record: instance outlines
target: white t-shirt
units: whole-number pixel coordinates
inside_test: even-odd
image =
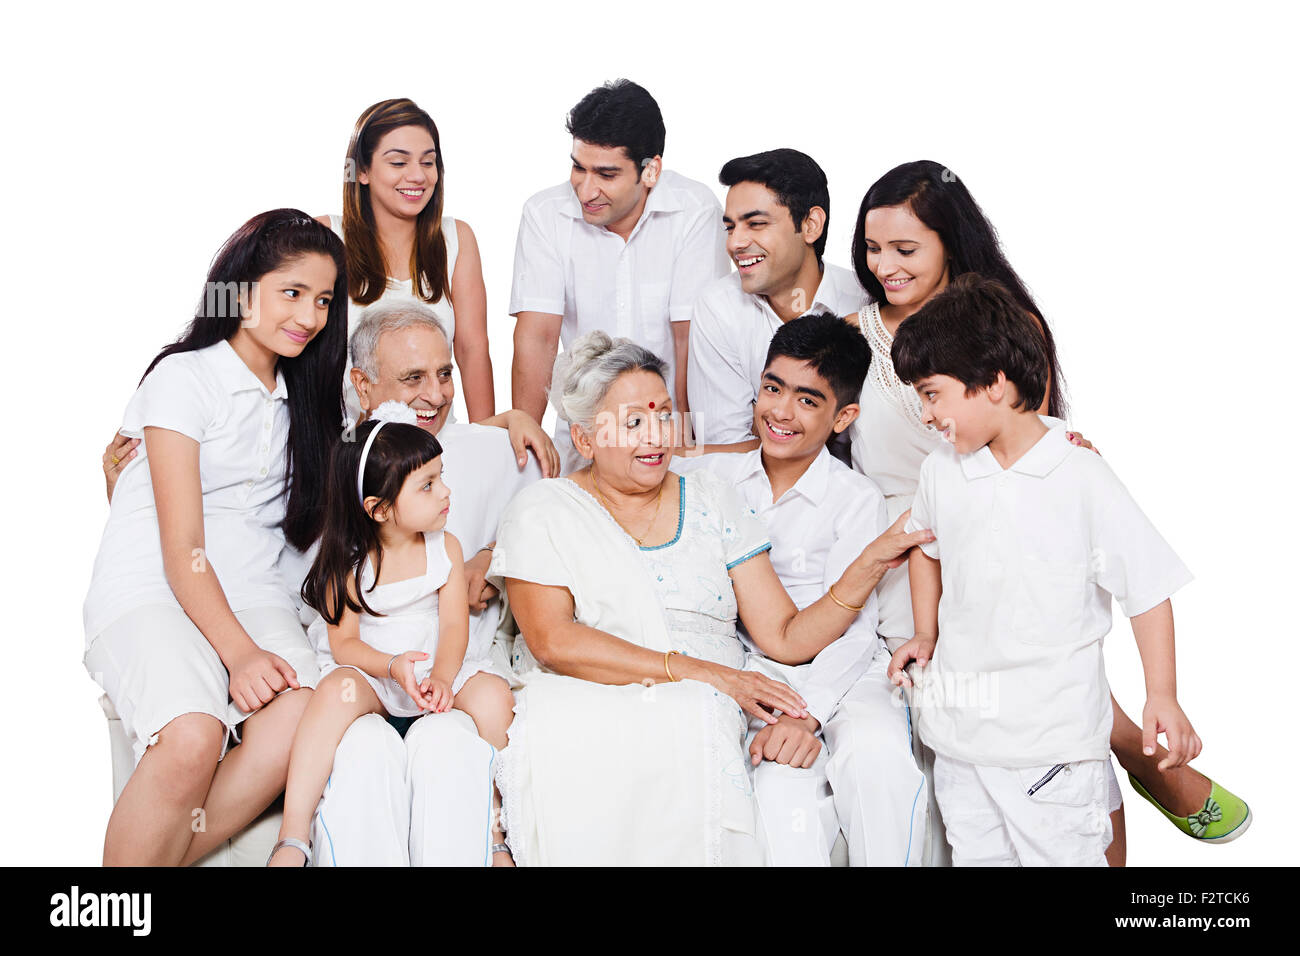
[[[726,254],[721,205],[707,186],[665,169],[648,195],[642,215],[626,242],[613,231],[584,222],[580,203],[568,182],[545,190],[528,199],[523,208],[518,234],[509,311],[512,315],[527,311],[563,316],[559,341],[564,349],[590,330],[602,329],[612,336],[630,338],[666,362],[669,391],[674,384],[675,352],[671,323],[689,320],[696,297],[707,283],[727,273],[731,263]],[[570,445],[568,424],[559,422],[555,442],[567,456]]]
[[[802,476],[774,503],[759,448],[743,454],[725,453],[673,459],[671,469],[679,474],[705,468],[737,491],[743,504],[763,522],[771,541],[771,563],[796,606],[802,610],[822,598],[864,548],[887,528],[884,498],[873,482],[844,465],[823,448]],[[873,591],[864,608],[842,636],[820,652],[812,661],[796,669],[795,689],[805,698],[809,711],[824,727],[844,694],[864,672],[876,649],[877,600]],[[741,628],[741,637],[752,652],[760,653]]]
[[[1192,578],[1190,573],[1151,524],[1102,457],[1069,442],[1060,423],[1005,471],[987,447],[960,457],[947,443],[925,459],[907,531],[930,527],[937,540],[921,547],[943,567],[935,658],[922,671],[918,688],[921,735],[936,752],[975,764],[1015,768],[1107,757],[1112,715],[1101,642],[1111,625],[1111,597],[1130,618],[1157,606]]]
[[[690,332],[690,359],[688,381],[692,426],[697,440],[706,444],[729,444],[752,439],[753,408],[771,339],[783,323],[764,296],[743,292],[739,273],[731,273],[709,284],[695,301]],[[802,315],[829,312],[841,317],[857,311],[869,299],[852,271],[824,262],[822,278],[814,296]]]
[[[348,302],[348,341],[367,309],[381,303],[414,302],[432,311],[438,318],[447,333],[449,348],[454,345],[455,323],[455,313],[450,297],[445,294],[435,302],[426,302],[413,294],[413,279],[399,280],[388,276],[386,289],[378,299],[368,305],[363,305],[353,300]],[[458,252],[458,236],[455,217],[445,216],[442,220],[442,229],[447,251],[447,282],[451,282]],[[344,396],[347,409],[347,421],[355,421],[360,412],[359,402],[350,377],[352,358],[350,354],[344,374]],[[342,216],[329,215],[330,229],[342,239],[343,235]],[[448,415],[453,411],[448,407]]]
[[[285,539],[279,525],[285,514],[285,475],[289,421],[286,384],[278,371],[275,391],[269,392],[226,341],[206,348],[165,357],[145,378],[127,405],[120,432],[131,437],[142,437],[145,426],[177,431],[199,442],[199,467],[204,523],[204,551],[194,557],[196,571],[204,565],[216,575],[232,611],[262,607],[282,607],[292,611],[295,605],[275,569]],[[137,455],[123,470],[116,485],[83,612],[88,643],[123,614],[147,604],[179,606],[164,573],[159,527],[146,445],[140,444]]]

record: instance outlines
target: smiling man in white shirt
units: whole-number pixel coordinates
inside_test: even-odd
[[[546,392],[557,351],[593,329],[631,339],[667,361],[677,409],[687,411],[686,360],[690,311],[702,287],[728,271],[719,204],[709,187],[662,168],[665,129],[657,103],[644,88],[627,80],[617,80],[591,91],[571,110],[566,127],[573,137],[570,181],[535,194],[524,205],[518,235],[509,312],[516,317],[512,371],[512,404],[541,420],[546,407]],[[558,422],[554,441],[571,466],[577,463],[564,422]]]
[[[876,631],[877,611],[873,593],[846,632],[805,665],[791,666],[773,662],[750,645],[749,668],[791,685],[806,699],[809,718],[797,719],[785,714],[770,728],[751,723],[750,748],[763,837],[770,864],[780,866],[827,866],[838,830],[845,833],[851,865],[906,865],[920,863],[927,816],[923,777],[912,755],[909,713],[885,675],[890,656]],[[792,600],[801,608],[819,599],[869,543],[884,534],[902,534],[901,526],[888,529],[884,497],[872,481],[830,456],[826,440],[850,427],[870,355],[864,338],[835,315],[827,313],[799,319],[783,326],[772,339],[753,416],[762,447],[742,454],[725,453],[673,459],[674,472],[705,468],[725,478],[766,527],[772,543],[771,562]]]
[[[719,179],[728,190],[723,221],[727,236],[726,251],[738,270],[707,285],[695,303],[690,326],[689,390],[695,439],[704,444],[753,446],[753,408],[772,335],[785,323],[799,316],[823,312],[844,315],[857,311],[868,299],[851,270],[822,262],[831,208],[826,176],[814,159],[794,149],[782,148],[734,159],[723,166]]]

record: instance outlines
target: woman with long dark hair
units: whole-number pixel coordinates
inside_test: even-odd
[[[347,151],[342,214],[317,217],[345,241],[349,292],[349,331],[355,327],[364,308],[382,299],[416,298],[433,310],[446,329],[461,379],[470,421],[477,422],[495,415],[495,401],[487,332],[486,295],[476,238],[467,224],[444,214],[445,171],[440,136],[431,116],[408,98],[384,100],[365,109],[357,120]],[[345,386],[352,420],[358,412],[349,382]]]
[[[946,168],[932,161],[915,161],[890,170],[868,189],[859,209],[852,246],[853,269],[873,301],[845,320],[859,328],[871,347],[872,357],[860,402],[861,412],[852,427],[853,466],[875,480],[885,495],[891,521],[912,505],[921,462],[942,440],[934,428],[924,424],[918,395],[894,373],[890,351],[897,328],[959,275],[973,273],[999,281],[1038,325],[1046,343],[1051,375],[1040,413],[1063,419],[1066,413],[1063,382],[1052,331],[1035,301],[1005,257],[993,227],[963,182]],[[1249,824],[1249,811],[1244,802],[1188,766],[1165,770],[1159,767],[1169,756],[1159,745],[1153,755],[1144,755],[1142,730],[1128,718],[1113,699],[1112,749],[1124,768],[1163,810],[1190,835],[1217,841],[1238,837]],[[906,569],[888,573],[879,588],[880,632],[894,650],[898,640],[912,637],[913,621]],[[1122,801],[1117,781],[1112,781],[1111,805],[1114,840],[1108,856],[1113,865],[1122,865],[1125,853]],[[1195,828],[1186,823],[1211,803],[1217,806],[1219,819]],[[1086,442],[1076,433],[1067,433],[1076,444]]]
[[[254,216],[228,239],[211,264],[202,298],[187,331],[151,361],[124,415],[122,433],[144,441],[117,483],[84,608],[87,668],[106,691],[132,741],[137,764],[109,820],[104,852],[105,864],[178,864],[196,860],[257,817],[283,788],[293,732],[317,677],[315,659],[276,564],[286,541],[305,549],[319,536],[327,455],[343,411],[340,386],[345,354],[347,285],[342,243],[329,230],[298,210],[280,209]]]

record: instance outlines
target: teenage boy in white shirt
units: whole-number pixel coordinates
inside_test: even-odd
[[[750,645],[750,667],[793,686],[807,701],[809,717],[800,720],[783,714],[773,726],[754,725],[750,746],[763,837],[771,865],[827,866],[838,830],[845,831],[851,865],[902,865],[919,862],[927,803],[917,797],[925,783],[912,754],[908,712],[885,675],[890,655],[875,631],[877,619],[874,593],[846,632],[809,663],[793,667],[770,661]],[[832,313],[799,318],[781,327],[771,341],[752,418],[762,447],[743,454],[710,454],[673,460],[674,472],[703,467],[727,479],[770,532],[772,564],[797,607],[805,607],[821,597],[870,540],[903,536],[902,518],[889,529],[883,496],[872,481],[831,456],[825,443],[852,423],[870,355],[864,338]],[[910,545],[930,539],[927,533],[908,535]]]
[[[783,324],[800,316],[823,312],[844,315],[856,312],[869,299],[851,270],[823,262],[830,208],[826,174],[812,158],[794,149],[782,148],[734,159],[723,165],[718,179],[728,188],[723,221],[727,236],[726,251],[738,270],[708,284],[695,303],[690,325],[689,393],[695,438],[703,444],[754,447],[753,409],[772,336]]]
[[[512,404],[540,421],[547,405],[546,392],[557,351],[593,329],[632,339],[667,362],[677,410],[688,411],[686,376],[689,319],[695,299],[706,283],[728,272],[718,202],[709,187],[662,168],[665,128],[656,100],[641,86],[621,78],[589,92],[570,112],[566,128],[573,137],[570,182],[541,191],[525,202],[519,227],[509,311],[516,319],[512,373]],[[567,422],[557,422],[555,441],[570,468],[580,460],[572,448]]]
[[[930,528],[936,540],[913,550],[909,563],[916,636],[897,650],[890,665],[891,680],[911,685],[902,668],[915,659],[920,667],[915,704],[922,738],[935,752],[935,790],[956,865],[1106,865],[1105,850],[1111,840],[1105,772],[1112,716],[1101,641],[1110,628],[1112,596],[1130,618],[1143,663],[1148,695],[1143,722],[1144,750],[1153,754],[1158,731],[1166,734],[1171,768],[1197,756],[1202,746],[1176,699],[1171,595],[1192,576],[1144,515],[1102,457],[1068,442],[1063,423],[1050,428],[1036,415],[1050,373],[1042,338],[1034,322],[999,283],[968,273],[901,325],[891,348],[894,368],[921,396],[926,423],[939,428],[948,442],[924,460],[909,526]]]

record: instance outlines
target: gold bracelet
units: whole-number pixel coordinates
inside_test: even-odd
[[[835,595],[832,586],[828,590],[828,596],[838,605],[844,609],[855,613],[861,611],[865,608],[865,604],[858,606],[853,606],[842,601]]]
[[[674,650],[668,650],[664,656],[664,665],[667,676],[673,682],[677,682],[677,679],[673,676],[669,667],[669,658],[673,655],[679,655],[681,652]]]

